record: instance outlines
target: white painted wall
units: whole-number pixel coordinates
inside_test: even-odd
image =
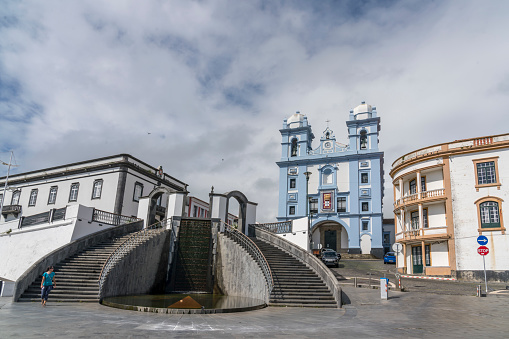
[[[421,175],[426,177],[426,187],[427,191],[444,188],[443,175],[443,171],[441,166],[440,168],[434,169],[430,171],[426,171],[421,173]]]
[[[449,267],[448,250],[447,242],[442,242],[444,243],[432,244],[431,247],[431,266],[435,266],[434,267],[438,266]]]
[[[428,222],[429,228],[446,226],[445,204],[444,202],[440,202],[435,204],[427,205],[428,211]]]
[[[113,226],[107,225],[99,226],[99,224],[94,222],[90,223],[92,208],[79,205],[74,205],[67,208],[65,220],[55,222],[47,224],[36,225],[14,230],[9,234],[0,234],[0,259],[0,278],[15,281],[32,265],[40,259],[54,250],[70,242],[82,237]]]
[[[349,167],[349,163],[347,162],[343,162],[345,163],[338,163],[337,166],[338,167],[337,174],[337,182],[338,192],[348,192],[350,189]],[[350,198],[346,200],[350,201]]]
[[[483,197],[492,196],[500,198],[504,201],[502,205],[502,217],[507,229],[509,220],[509,170],[509,150],[494,151],[465,154],[451,157],[450,161],[452,194],[457,270],[483,270],[482,258],[477,252],[478,245],[476,241],[478,234],[478,215],[475,201]],[[500,231],[482,232],[489,240],[487,247],[491,250],[486,257],[486,270],[509,270],[509,235],[503,235]],[[500,190],[495,187],[480,188],[476,192],[475,185],[475,168],[473,160],[498,156],[498,174],[501,185]]]
[[[306,217],[302,218],[293,220],[292,228],[293,232],[292,233],[276,234],[278,236],[285,239],[302,248],[303,249],[308,250],[308,219],[309,218]],[[315,244],[319,243],[319,234],[318,235],[318,241],[313,240]],[[316,232],[314,233],[320,233]]]
[[[444,163],[442,158],[434,158],[436,159],[432,159],[424,161],[411,165],[400,170],[395,173],[394,174],[393,178],[396,178],[400,176],[419,169],[436,165]]]

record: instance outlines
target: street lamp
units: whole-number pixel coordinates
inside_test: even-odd
[[[311,247],[311,229],[309,211],[309,193],[308,195],[309,189],[309,178],[312,173],[308,171],[307,170],[304,174],[306,177],[307,184],[306,185],[306,214],[308,221],[308,247],[310,251],[312,250]]]

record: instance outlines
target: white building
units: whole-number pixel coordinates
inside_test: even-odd
[[[184,216],[200,218],[210,218],[210,204],[202,200],[192,196],[188,196],[186,202]],[[233,225],[238,223],[238,217],[228,212],[226,224]]]
[[[128,154],[111,156],[24,173],[10,175],[5,196],[0,190],[0,199],[5,199],[4,205],[0,219],[0,223],[16,220],[22,222],[22,217],[31,216],[72,205],[79,204],[115,214],[130,216],[137,216],[139,198],[150,193],[155,187],[166,187],[171,191],[186,192],[187,185],[163,172],[161,168],[155,168]],[[164,210],[167,198],[161,197],[158,201],[158,213],[164,216]],[[0,187],[4,188],[5,176],[0,181]]]
[[[397,264],[399,272],[416,274],[454,276],[459,278],[483,280],[483,258],[476,252],[479,245],[476,240],[479,235],[487,236],[490,253],[485,257],[489,280],[509,281],[509,241],[503,219],[507,216],[508,207],[504,212],[504,206],[509,200],[509,134],[501,135],[469,139],[431,146],[404,155],[394,162],[390,174],[393,180],[394,190],[394,211],[396,222],[396,242],[403,244],[403,250],[398,257]]]
[[[167,215],[169,194],[187,195],[187,185],[163,172],[162,168],[155,168],[127,154],[113,156],[23,173],[10,175],[8,179],[6,192],[0,191],[0,201],[5,199],[0,217],[0,268],[1,296],[11,295],[14,282],[35,262],[57,248],[83,237],[106,228],[135,221],[138,214],[145,220],[146,225],[162,219]],[[170,211],[170,215],[182,215],[182,208],[178,211]],[[6,177],[0,179],[0,188],[4,188]]]

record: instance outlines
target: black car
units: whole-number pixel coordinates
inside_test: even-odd
[[[322,261],[325,265],[339,267],[338,260],[338,256],[336,252],[334,251],[326,251],[322,253]]]

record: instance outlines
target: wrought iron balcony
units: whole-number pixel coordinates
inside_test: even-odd
[[[4,205],[2,209],[2,214],[6,215],[7,214],[17,214],[21,213],[21,209],[22,209],[21,205]]]

